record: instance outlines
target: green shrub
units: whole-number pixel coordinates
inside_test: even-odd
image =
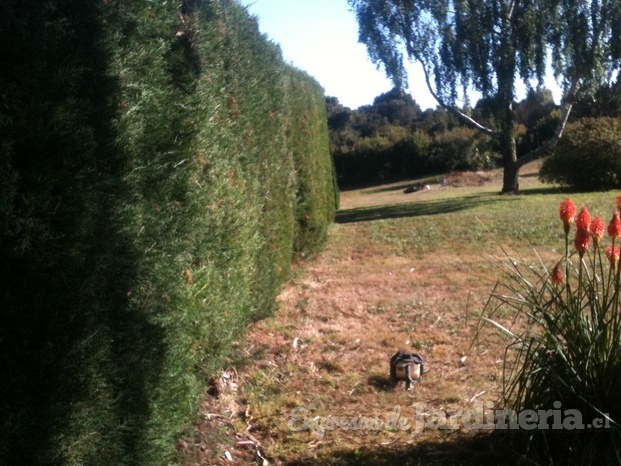
[[[112,0],[93,2],[74,0],[7,0],[0,4],[0,150],[0,374],[0,463],[20,465],[165,465],[174,462],[176,441],[193,419],[205,383],[250,320],[270,313],[295,251],[311,252],[322,246],[336,203],[322,89],[312,78],[284,64],[279,48],[260,34],[255,20],[234,0],[179,0],[166,2]]]
[[[579,190],[588,191],[621,188],[621,121],[613,118],[599,118],[597,119],[585,119],[568,125],[553,154],[545,160],[541,167],[540,176],[542,181],[551,183],[555,182]]]
[[[492,140],[486,137],[481,137],[476,131],[463,127],[458,127],[430,136],[421,130],[409,131],[405,128],[386,126],[384,130],[372,137],[363,137],[358,139],[351,149],[345,152],[337,150],[334,156],[338,179],[342,186],[364,183],[375,183],[458,170],[480,170],[493,168],[496,162],[493,155]]]
[[[427,173],[429,169],[426,158],[433,139],[425,132],[417,130],[401,141],[397,144],[396,149],[403,157],[403,166],[402,170],[407,176],[412,177],[422,174]]]
[[[444,172],[458,170],[479,170],[493,168],[494,164],[490,154],[490,150],[491,144],[486,137],[481,137],[477,131],[466,127],[457,127],[450,130],[435,135],[429,151],[427,164],[428,163],[430,172]]]

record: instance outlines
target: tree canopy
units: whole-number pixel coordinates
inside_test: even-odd
[[[408,59],[422,64],[428,88],[441,106],[451,110],[477,129],[499,140],[505,169],[503,192],[517,192],[519,168],[552,148],[561,136],[574,101],[579,92],[589,93],[603,82],[608,82],[618,65],[621,48],[621,0],[615,0],[387,0],[349,0],[358,20],[360,42],[364,43],[372,60],[382,66],[398,87],[404,87],[407,77],[405,64]],[[564,90],[561,115],[555,133],[547,142],[528,154],[517,154],[515,130],[516,115],[513,108],[517,80],[523,80],[528,88],[542,85],[549,64]],[[495,126],[486,126],[458,107],[459,98],[472,88],[493,104]]]

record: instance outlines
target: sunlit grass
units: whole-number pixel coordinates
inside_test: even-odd
[[[569,194],[530,178],[522,196],[499,196],[500,185],[477,187],[434,189],[407,197],[389,186],[344,193],[337,223],[331,228],[327,248],[313,267],[296,272],[290,303],[280,315],[263,322],[259,339],[269,342],[267,352],[257,357],[261,367],[246,366],[250,377],[241,392],[255,417],[249,423],[264,437],[267,455],[287,465],[470,464],[538,464],[514,454],[509,443],[497,443],[497,438],[465,432],[426,431],[421,438],[404,438],[399,432],[335,432],[321,440],[311,433],[291,432],[286,424],[286,413],[295,406],[310,406],[318,396],[328,404],[324,409],[315,409],[313,416],[371,414],[383,415],[395,403],[410,404],[419,398],[443,409],[470,407],[473,396],[486,390],[485,397],[500,393],[504,344],[500,335],[494,333],[460,365],[461,360],[474,336],[473,313],[480,311],[496,282],[509,276],[503,250],[529,267],[539,265],[539,256],[550,269],[564,250],[564,240],[557,206]],[[419,390],[409,395],[390,385],[383,356],[399,347],[430,357],[430,379],[422,383]],[[593,215],[602,215],[607,221],[614,204],[613,193],[570,194],[579,206],[588,205]],[[351,305],[336,311],[333,306],[357,285]],[[378,284],[374,296],[364,296],[364,284]],[[502,308],[497,316],[502,321],[512,319],[511,310]],[[478,365],[476,357],[487,358],[487,365]],[[402,278],[410,273],[416,274],[417,281]],[[399,289],[405,282],[412,290]],[[286,319],[287,325],[278,324],[279,319]],[[368,280],[359,278],[374,273]]]
[[[346,193],[342,198],[342,208],[337,215],[337,223],[350,224],[346,234],[359,233],[359,241],[354,242],[360,250],[366,245],[378,248],[387,254],[400,254],[413,253],[421,255],[445,248],[463,248],[487,254],[496,243],[518,248],[531,246],[556,251],[563,234],[550,219],[558,217],[558,205],[568,194],[559,189],[531,180],[521,196],[498,196],[499,186],[436,189],[424,193],[424,197],[395,196],[392,204],[375,205],[378,188]],[[579,206],[589,205],[593,215],[607,216],[615,206],[613,192],[579,193],[573,196]],[[349,204],[357,207],[348,209]]]

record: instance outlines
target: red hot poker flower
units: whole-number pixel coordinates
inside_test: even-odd
[[[582,207],[582,208],[576,219],[576,224],[577,228],[581,230],[588,231],[590,226],[591,220],[591,216],[586,207]]]
[[[573,201],[569,197],[561,203],[560,210],[560,217],[563,222],[564,226],[565,234],[569,234],[570,224],[573,223],[576,211],[576,207]]]
[[[615,269],[621,255],[621,249],[617,246],[614,247],[614,251],[612,246],[607,246],[606,250],[605,251],[607,257],[610,262],[613,269]]]
[[[590,244],[590,237],[588,231],[582,229],[578,229],[575,236],[574,243],[575,247],[579,254],[581,259],[589,248]]]
[[[619,216],[619,213],[615,212],[611,221],[609,225],[607,230],[610,237],[614,239],[615,239],[621,236],[621,220]]]
[[[573,222],[576,210],[576,207],[574,203],[571,198],[567,198],[561,203],[560,212],[560,218],[565,222],[569,222],[569,223]]]
[[[595,244],[598,246],[605,233],[605,227],[604,222],[602,218],[598,216],[592,220],[589,228]]]
[[[620,212],[621,210],[621,195],[616,198],[617,202],[617,208]]]
[[[563,283],[563,275],[560,267],[558,263],[554,268],[552,272],[550,277],[552,284],[557,285],[559,285]]]

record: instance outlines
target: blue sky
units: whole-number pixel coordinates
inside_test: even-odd
[[[358,29],[354,13],[350,11],[346,0],[239,0],[241,4],[247,6],[250,13],[258,18],[260,30],[281,47],[285,60],[310,74],[324,87],[326,95],[337,97],[342,104],[352,108],[372,103],[376,96],[391,89],[392,85],[383,72],[377,70],[368,57],[365,46],[358,43]],[[420,66],[413,65],[408,69],[409,79],[409,91],[417,103],[423,108],[435,108],[437,104],[427,89]],[[559,91],[552,81],[548,81],[548,86],[553,90],[557,103],[560,96]],[[521,93],[518,87],[518,98],[523,97],[523,85]],[[476,97],[471,97],[472,104],[476,103]]]
[[[365,46],[358,43],[358,28],[354,14],[350,11],[346,0],[240,0],[259,21],[260,30],[281,47],[285,59],[295,66],[308,72],[324,87],[326,95],[337,97],[341,103],[351,108],[356,108],[362,105],[371,104],[376,96],[391,89],[392,85],[383,72],[377,70],[368,57]],[[436,103],[427,90],[423,80],[415,74],[410,77],[410,89],[413,97],[422,108],[435,107]]]

